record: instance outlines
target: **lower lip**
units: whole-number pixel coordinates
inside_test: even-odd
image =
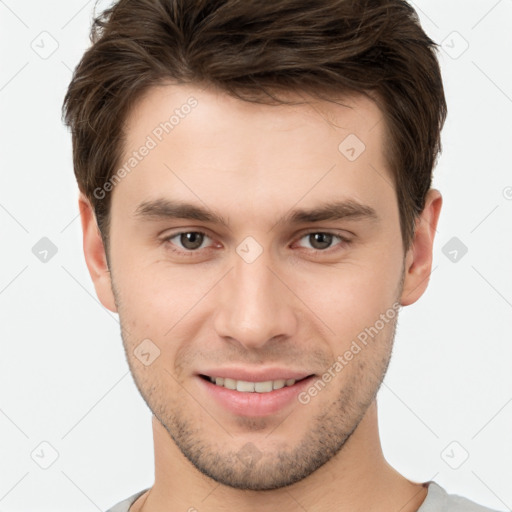
[[[315,377],[311,376],[300,381],[291,386],[286,386],[280,389],[265,393],[251,392],[241,392],[218,386],[207,380],[198,376],[200,383],[211,397],[225,409],[234,414],[250,417],[257,417],[270,415],[278,412],[287,406],[294,402],[298,402],[298,394],[306,388]]]

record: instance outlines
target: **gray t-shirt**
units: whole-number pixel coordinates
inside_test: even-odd
[[[455,495],[449,494],[440,486],[434,482],[428,482],[428,492],[426,498],[420,507],[417,512],[497,512],[475,503],[465,498]],[[106,512],[129,512],[130,507],[147,489],[139,492],[119,503]]]

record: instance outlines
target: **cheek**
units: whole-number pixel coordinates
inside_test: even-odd
[[[299,272],[294,279],[293,289],[309,308],[304,312],[308,318],[317,317],[314,321],[325,334],[327,338],[337,340],[336,343],[348,343],[366,328],[371,326],[396,303],[398,297],[401,267],[401,260],[383,257],[372,261],[348,262],[336,267],[326,267],[311,273]]]
[[[163,262],[152,262],[148,263],[140,262],[128,262],[116,265],[116,275],[122,276],[116,283],[123,301],[124,309],[137,316],[144,314],[146,318],[154,320],[171,315],[169,321],[179,314],[179,310],[191,302],[202,292],[207,289],[206,284],[198,272],[191,271],[192,265],[185,268],[170,267]]]
[[[334,265],[307,263],[288,269],[284,266],[277,269],[295,295],[284,290],[283,298],[304,319],[303,324],[315,324],[315,331],[325,333],[326,339],[350,340],[366,327],[374,324],[381,314],[391,307],[397,297],[397,288],[400,280],[401,262],[398,251],[375,243],[374,247],[359,251],[342,262]],[[193,340],[194,334],[215,310],[225,306],[216,299],[216,284],[229,266],[184,264],[172,265],[164,260],[147,260],[135,257],[136,251],[130,253],[117,253],[114,267],[119,280],[115,279],[116,288],[120,298],[119,314],[129,332],[134,334],[133,344],[147,338],[152,339],[169,354],[169,341],[178,336]]]
[[[115,275],[122,276],[114,281],[119,301],[119,314],[124,333],[124,339],[128,350],[132,351],[143,339],[150,339],[157,345],[161,353],[159,360],[169,365],[179,349],[180,340],[193,340],[202,323],[193,320],[205,309],[202,300],[218,279],[216,273],[197,272],[191,265],[181,268],[172,268],[164,263],[157,262],[146,265],[133,265],[128,262],[118,262]]]

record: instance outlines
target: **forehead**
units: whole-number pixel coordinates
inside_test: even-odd
[[[142,200],[151,200],[167,194],[185,200],[219,202],[246,209],[251,205],[253,215],[260,213],[257,207],[271,209],[289,207],[299,200],[306,206],[321,197],[327,200],[348,198],[376,204],[395,196],[384,154],[384,124],[382,113],[375,103],[364,95],[351,95],[326,101],[302,94],[290,94],[286,99],[295,103],[272,105],[240,100],[218,90],[191,85],[166,85],[150,88],[136,104],[126,119],[124,153],[120,167],[124,164],[129,174],[113,190],[113,202],[118,195],[135,208]],[[133,167],[125,165],[131,160]]]
[[[254,131],[261,127],[285,131],[300,128],[301,124],[307,123],[318,132],[319,139],[325,130],[333,129],[357,131],[363,137],[383,121],[382,113],[374,101],[362,94],[347,94],[320,99],[304,92],[295,92],[279,93],[279,97],[288,103],[269,104],[262,102],[242,100],[212,86],[204,87],[191,84],[170,84],[148,88],[135,103],[128,115],[125,124],[125,133],[128,137],[126,147],[134,146],[141,134],[152,134],[157,139],[163,139],[178,127],[192,113],[192,121],[187,122],[204,131],[210,131],[210,135],[216,132],[221,136],[220,129],[232,127],[230,137],[235,137],[235,127],[240,128],[242,124],[246,129]],[[211,123],[202,124],[208,117]],[[171,124],[165,129],[166,122]]]

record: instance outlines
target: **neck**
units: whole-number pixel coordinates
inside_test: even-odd
[[[355,510],[415,512],[426,497],[427,490],[425,486],[408,481],[392,468],[385,460],[382,451],[378,432],[377,407],[374,401],[363,419],[337,455],[305,479],[287,487],[268,491],[250,491],[235,489],[219,484],[201,473],[184,457],[160,422],[153,416],[153,429],[155,453],[155,482],[152,488],[137,500],[129,512],[160,512],[172,510],[208,511],[213,512],[234,508],[238,512],[269,512],[277,510],[284,512],[297,512],[305,510],[312,512],[328,511],[347,512]]]

